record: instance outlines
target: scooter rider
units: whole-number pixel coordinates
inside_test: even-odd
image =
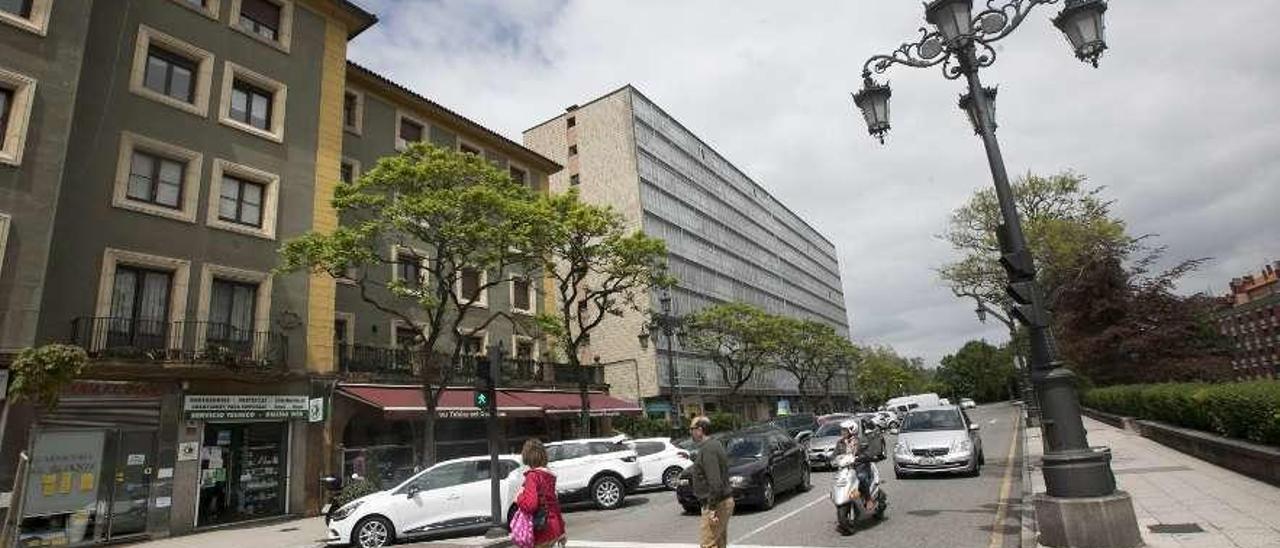
[[[858,482],[857,488],[859,492],[865,495],[865,505],[868,510],[873,510],[875,503],[873,497],[869,496],[872,488],[872,473],[870,469],[871,463],[874,459],[865,453],[860,441],[861,425],[858,419],[844,420],[840,425],[842,430],[842,437],[836,447],[836,454],[847,454],[853,456],[855,460],[855,476]]]

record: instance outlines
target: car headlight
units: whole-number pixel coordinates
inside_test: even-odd
[[[970,453],[972,450],[972,442],[968,439],[960,439],[953,442],[950,448],[952,453],[961,453],[959,454]]]
[[[364,503],[364,501],[355,501],[343,506],[334,513],[332,519],[334,521],[340,521],[345,519],[351,515],[354,511]]]
[[[907,446],[904,442],[898,442],[894,448],[894,454],[898,456],[911,456],[911,452]]]
[[[731,487],[737,488],[745,486],[748,482],[748,478],[742,476],[730,476],[729,483]]]

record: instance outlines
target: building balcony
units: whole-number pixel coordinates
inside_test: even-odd
[[[284,371],[287,367],[287,337],[279,332],[245,330],[230,324],[202,321],[158,321],[113,317],[82,317],[72,320],[71,343],[84,348],[93,362],[204,365]]]
[[[361,379],[382,382],[420,382],[427,378],[433,383],[443,383],[451,385],[474,385],[477,366],[487,364],[486,356],[462,355],[454,364],[452,357],[443,353],[431,353],[423,350],[354,344],[338,345],[335,349],[339,370],[348,380]],[[577,389],[583,379],[593,391],[606,387],[602,369],[594,367],[574,367],[567,364],[521,358],[505,358],[500,366],[499,386]]]

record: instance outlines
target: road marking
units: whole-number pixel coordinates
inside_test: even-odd
[[[818,503],[829,500],[829,496],[822,496],[801,507],[794,510],[746,534],[731,542],[732,545],[739,545],[742,541],[763,531],[783,521],[792,517]]]
[[[699,544],[691,543],[643,543],[631,541],[624,542],[610,541],[595,541],[569,540],[565,546],[572,548],[699,548]],[[816,546],[783,546],[761,545],[743,545],[731,543],[734,548],[829,548]]]
[[[988,421],[988,424],[996,424],[998,421],[998,419],[992,419]]]
[[[999,495],[996,515],[988,548],[1000,548],[1003,544],[1002,527],[1006,517],[1008,506],[1006,501],[1011,489],[1016,443],[1020,435],[1019,425],[1021,417],[1019,413],[1015,417],[1006,464],[1006,468]]]

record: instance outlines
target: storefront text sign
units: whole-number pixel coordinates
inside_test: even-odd
[[[184,402],[184,419],[189,420],[260,419],[308,419],[308,397],[287,395],[187,395]]]
[[[40,432],[35,442],[27,481],[24,512],[26,516],[55,515],[92,510],[97,503],[98,474],[100,470],[105,431],[93,431],[61,432]]]

